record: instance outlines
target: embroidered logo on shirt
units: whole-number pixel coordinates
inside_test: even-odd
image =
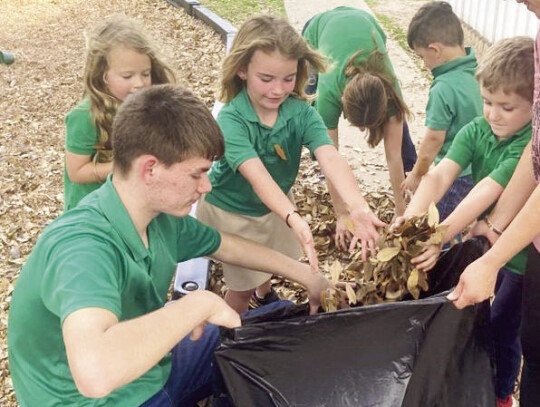
[[[281,159],[286,161],[287,159],[287,157],[282,147],[278,144],[274,144],[274,147],[277,154]]]

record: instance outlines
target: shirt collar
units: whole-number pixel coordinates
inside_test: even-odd
[[[144,245],[135,227],[131,218],[112,183],[112,174],[107,177],[106,183],[98,190],[100,209],[111,225],[131,251],[134,259],[139,261],[150,255],[147,249]]]
[[[458,67],[461,67],[461,69],[473,69],[473,74],[477,67],[477,63],[475,55],[474,49],[470,47],[465,48],[466,55],[461,57],[456,58],[432,69],[432,73],[434,77],[441,75]]]
[[[230,103],[238,112],[245,119],[250,122],[259,124],[261,126],[268,127],[261,123],[259,118],[253,107],[245,86],[235,97]],[[289,96],[280,106],[277,120],[272,129],[272,133],[275,133],[285,126],[289,119],[295,116],[300,112],[296,98],[293,96]]]

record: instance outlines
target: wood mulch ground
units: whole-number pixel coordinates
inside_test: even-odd
[[[62,179],[65,133],[63,120],[66,114],[81,98],[83,90],[84,42],[83,31],[93,27],[112,13],[124,13],[141,21],[175,71],[180,83],[192,89],[211,107],[214,99],[214,88],[224,50],[221,40],[211,29],[163,0],[69,0],[0,0],[0,49],[15,53],[15,64],[0,67],[0,407],[16,406],[7,361],[6,325],[11,293],[20,268],[41,230],[62,212],[63,190]]]

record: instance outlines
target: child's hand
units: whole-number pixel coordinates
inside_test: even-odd
[[[366,262],[367,258],[368,250],[374,253],[376,250],[376,241],[379,236],[376,228],[385,226],[387,225],[376,217],[371,210],[359,209],[353,209],[349,215],[354,231],[349,248],[351,252],[359,241],[361,242],[362,254],[362,260]]]
[[[489,228],[484,220],[481,220],[476,222],[474,226],[465,237],[465,240],[467,240],[477,236],[485,236],[489,241],[492,246],[500,236]]]
[[[305,285],[307,292],[309,300],[310,311],[310,315],[316,314],[321,304],[321,292],[329,288],[333,287],[332,283],[321,273],[313,274],[311,281]]]
[[[415,265],[419,270],[428,271],[434,267],[437,262],[441,250],[438,245],[430,245],[418,256],[412,259],[411,258],[411,263]]]
[[[313,273],[318,273],[319,269],[317,255],[315,248],[313,236],[310,228],[308,224],[303,217],[296,213],[296,215],[289,218],[289,223],[302,247],[303,250],[307,258]]]
[[[493,294],[495,286],[497,274],[499,267],[490,263],[483,256],[469,265],[463,272],[455,289],[447,296],[448,300],[452,301],[458,309],[481,302],[488,298]]]
[[[398,229],[406,222],[409,217],[403,216],[398,216],[393,219],[391,224],[389,230],[393,232],[394,231],[397,229]]]
[[[421,179],[421,177],[416,176],[412,171],[408,173],[407,174],[405,180],[402,182],[400,188],[402,193],[405,195],[407,190],[411,191],[413,193],[416,191],[420,183]]]
[[[347,226],[348,220],[347,216],[338,216],[336,224],[335,243],[338,248],[343,250],[347,250],[347,244],[352,240],[352,235]]]

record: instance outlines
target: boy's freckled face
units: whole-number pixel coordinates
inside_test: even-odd
[[[155,181],[153,185],[151,195],[158,212],[165,213],[178,217],[185,216],[189,214],[193,204],[197,202],[202,195],[208,193],[212,188],[207,173],[213,163],[209,159],[196,157],[198,158],[189,158],[181,162],[172,165],[168,167],[163,164],[158,164],[155,168]]]
[[[484,102],[483,113],[491,128],[495,135],[501,139],[510,137],[520,130],[530,122],[532,118],[532,103],[515,92],[504,92],[501,88],[492,93],[482,86],[481,92]]]

